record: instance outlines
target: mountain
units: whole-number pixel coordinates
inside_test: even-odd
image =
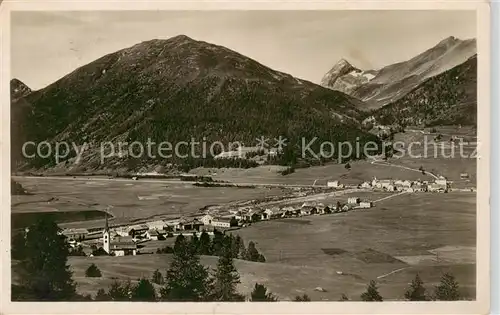
[[[12,79],[10,82],[11,98],[13,99],[17,99],[21,97],[25,96],[32,92],[30,88],[18,79]]]
[[[168,141],[174,144],[193,139],[200,141],[206,137],[206,142],[220,141],[224,144],[237,141],[242,142],[246,145],[254,145],[257,138],[263,136],[271,139],[281,136],[297,141],[303,137],[310,139],[315,138],[332,141],[353,141],[359,136],[362,141],[374,140],[373,136],[360,129],[360,101],[343,93],[331,90],[271,69],[251,59],[224,47],[200,41],[182,35],[165,40],[150,40],[107,55],[79,68],[45,88],[31,93],[20,100],[23,104],[12,119],[20,122],[15,141],[21,143],[27,140],[36,141],[88,143],[93,145],[78,167],[90,170],[103,169],[147,167],[172,161],[176,159],[142,158],[135,162],[118,157],[106,160],[105,166],[99,163],[99,144],[110,140],[114,143],[139,141],[144,144],[149,140],[158,143]],[[26,167],[54,167],[55,160],[37,159],[17,164]]]
[[[474,55],[465,62],[447,71],[427,80],[398,100],[383,107],[373,113],[373,117],[377,123],[386,125],[393,124],[434,126],[435,125],[477,125],[477,55]]]
[[[322,86],[341,91],[366,102],[368,106],[364,110],[370,110],[382,107],[400,98],[427,79],[450,69],[464,62],[476,53],[476,39],[461,40],[451,36],[443,40],[433,47],[409,60],[387,66],[381,69],[364,71],[358,69],[343,60],[336,64],[324,77],[321,82]],[[344,71],[337,71],[339,67]],[[331,75],[332,69],[334,76]]]

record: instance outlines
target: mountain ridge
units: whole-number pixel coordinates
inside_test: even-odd
[[[379,69],[366,71],[360,70],[356,73],[348,73],[342,76],[335,77],[335,80],[324,80],[328,75],[329,71],[322,80],[321,85],[332,89],[344,92],[365,102],[369,105],[364,110],[372,110],[386,105],[400,98],[427,79],[450,69],[464,62],[476,53],[476,39],[470,39],[462,40],[453,36],[449,36],[430,48],[410,59],[386,66]],[[360,77],[359,73],[363,74],[369,73],[370,77]]]
[[[357,108],[363,105],[360,101],[343,93],[325,88],[264,66],[256,61],[224,47],[192,39],[183,34],[166,40],[156,39],[139,43],[106,55],[77,69],[43,89],[31,93],[22,99],[26,109],[13,119],[22,122],[13,142],[34,141],[59,141],[100,143],[104,141],[139,141],[143,143],[150,138],[156,142],[169,141],[185,141],[195,137],[212,141],[253,143],[256,137],[263,136],[270,138],[282,136],[292,139],[317,136],[321,139],[338,141],[353,140],[358,136],[362,139],[377,140],[373,136],[362,130],[360,122],[361,114]],[[99,165],[92,153],[84,159],[82,167],[90,169],[129,167],[127,160],[114,159],[105,165]],[[37,160],[36,167],[54,167],[54,161]],[[143,159],[137,162],[140,166],[166,162]],[[24,162],[23,167],[32,167],[33,163]]]

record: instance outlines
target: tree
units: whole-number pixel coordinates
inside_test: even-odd
[[[239,253],[241,245],[243,241],[241,237],[239,235],[233,236],[231,233],[230,236],[233,239],[231,243],[231,249],[232,257],[236,259],[239,258]]]
[[[110,286],[108,293],[108,295],[112,301],[126,301],[130,300],[132,292],[132,286],[130,281],[128,281],[122,284],[118,281],[114,281]]]
[[[452,274],[445,273],[442,277],[439,285],[435,287],[435,299],[445,301],[450,301],[459,300],[460,296],[459,291],[459,285],[455,278]]]
[[[14,234],[12,238],[11,247],[11,253],[12,259],[21,260],[25,258],[26,236],[27,235],[23,232],[19,232]]]
[[[212,254],[216,256],[218,256],[221,254],[221,250],[223,246],[224,238],[224,234],[221,232],[217,230],[214,230],[214,236],[212,242]]]
[[[207,269],[201,265],[199,258],[192,249],[184,238],[177,238],[172,261],[166,276],[165,285],[160,291],[162,299],[169,301],[201,301],[206,299],[208,291],[209,277]]]
[[[367,291],[365,292],[361,295],[361,299],[364,301],[383,301],[383,299],[381,295],[379,294],[378,289],[374,280],[371,280],[367,288]]]
[[[111,300],[110,296],[106,293],[104,289],[100,288],[97,292],[94,300],[97,301],[109,301]]]
[[[67,259],[69,252],[69,246],[64,235],[60,235],[60,230],[56,223],[45,217],[43,217],[31,226],[26,234],[24,249],[13,249],[13,251],[20,251],[24,252],[20,261],[20,281],[24,292],[28,292],[32,299],[37,300],[48,300],[53,301],[70,300],[76,297],[75,288],[75,284],[72,279],[72,273],[67,263]]]
[[[339,301],[349,301],[349,299],[347,295],[343,293],[341,296],[341,297]]]
[[[199,254],[199,239],[196,234],[196,232],[194,232],[192,236],[190,241],[190,245],[195,253],[198,254]]]
[[[272,293],[268,292],[267,288],[263,285],[262,284],[256,283],[254,289],[251,293],[251,301],[256,302],[272,302],[277,301],[277,299]]]
[[[426,290],[420,277],[418,273],[415,278],[412,282],[410,287],[405,293],[405,298],[410,301],[424,301],[428,300],[428,299],[425,292]]]
[[[152,283],[147,279],[142,278],[139,282],[133,289],[132,292],[132,300],[137,301],[156,301],[157,297],[156,291]]]
[[[212,253],[211,246],[211,242],[210,237],[206,231],[203,231],[201,234],[199,241],[198,248],[199,246],[199,254],[202,255],[211,255]]]
[[[157,268],[153,273],[151,281],[156,284],[162,285],[164,283],[164,279],[162,274],[161,273]]]
[[[351,169],[351,165],[348,163],[345,164],[345,169],[350,170]]]
[[[102,274],[99,268],[93,263],[87,268],[87,269],[85,272],[85,276],[88,277],[101,277],[102,275]]]
[[[248,245],[248,247],[246,251],[246,257],[243,259],[253,261],[257,261],[259,256],[258,250],[257,250],[254,242],[252,241],[250,241]]]
[[[234,265],[231,250],[230,238],[226,238],[225,244],[221,250],[221,254],[218,259],[217,268],[214,272],[214,278],[211,295],[211,300],[218,301],[243,301],[244,297],[236,291],[236,287],[240,282],[240,277]]]
[[[184,235],[183,237],[182,233],[177,236],[177,237],[174,244],[174,252],[179,251],[180,251],[180,246],[182,246],[184,245],[186,241]]]
[[[300,302],[306,302],[311,301],[310,297],[306,294],[301,295],[303,296],[297,296],[295,297],[295,301]]]

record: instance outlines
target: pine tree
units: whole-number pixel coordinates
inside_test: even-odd
[[[211,243],[210,237],[206,231],[203,231],[201,234],[199,242],[199,251],[200,255],[210,255],[212,254]]]
[[[410,301],[424,301],[428,300],[428,299],[425,292],[426,290],[420,277],[418,273],[415,278],[412,282],[410,287],[405,293],[405,298]]]
[[[247,252],[243,239],[242,240],[240,236],[240,240],[241,240],[239,244],[238,257],[241,259],[246,259],[247,255]]]
[[[240,282],[240,277],[234,265],[229,240],[227,240],[223,246],[218,261],[217,268],[214,272],[214,278],[211,295],[211,300],[218,301],[241,301],[245,298],[236,291],[236,287]]]
[[[93,263],[87,268],[87,269],[85,272],[85,276],[88,277],[101,277],[102,275],[102,274],[99,268]]]
[[[172,301],[201,301],[206,299],[208,291],[209,277],[207,269],[201,265],[199,258],[192,250],[185,238],[178,238],[174,247],[173,259],[166,275],[165,285],[160,292],[163,300]]]
[[[53,301],[70,300],[76,297],[75,289],[75,285],[72,279],[72,273],[67,263],[67,259],[69,252],[69,246],[64,236],[60,234],[60,230],[54,222],[45,217],[43,217],[30,227],[26,235],[24,252],[24,256],[20,262],[21,271],[20,272],[21,284],[24,291],[29,293],[34,300],[48,300]]]
[[[108,293],[108,295],[112,301],[129,301],[131,298],[132,290],[132,286],[130,281],[128,281],[124,283],[123,284],[117,281],[114,281],[110,286]]]
[[[220,256],[224,241],[224,234],[221,232],[217,230],[214,230],[214,236],[212,242],[212,254],[216,256]]]
[[[162,285],[164,283],[164,279],[162,274],[161,273],[157,268],[152,275],[152,279],[151,281],[156,284]]]
[[[184,245],[185,241],[186,242],[185,238],[182,234],[182,233],[177,236],[177,237],[174,244],[174,252],[177,251],[179,251],[179,247]]]
[[[191,246],[193,251],[197,254],[199,254],[199,239],[196,234],[196,231],[192,236],[190,242],[190,246]]]
[[[251,301],[256,302],[272,302],[277,301],[277,299],[272,293],[268,292],[268,290],[264,285],[257,283],[256,282],[254,289],[251,293]]]
[[[135,301],[156,301],[157,297],[156,291],[153,285],[149,280],[145,279],[141,279],[137,285],[133,288],[132,293],[132,300]]]
[[[246,251],[246,256],[244,259],[251,261],[260,262],[265,262],[265,257],[258,252],[258,250],[257,250],[254,242],[250,241],[248,245],[248,247]]]
[[[347,295],[343,293],[341,296],[341,297],[339,301],[349,301],[349,299]]]
[[[242,238],[238,235],[234,237],[231,233],[231,237],[233,238],[231,245],[231,247],[232,257],[236,259],[239,258],[239,254],[242,242],[243,242]]]
[[[106,293],[104,289],[100,288],[97,292],[94,300],[97,301],[109,301],[111,300],[110,296]]]
[[[435,297],[437,300],[448,301],[460,300],[459,285],[454,276],[446,272],[442,277],[439,285],[435,289]]]
[[[383,301],[383,299],[381,295],[379,294],[378,289],[374,280],[371,280],[367,288],[367,291],[365,292],[361,295],[361,299],[364,301]]]

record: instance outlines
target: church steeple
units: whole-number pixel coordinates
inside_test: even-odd
[[[109,231],[108,219],[108,215],[106,211],[105,216],[105,224],[104,231]]]
[[[105,227],[104,227],[102,240],[103,244],[103,248],[109,255],[110,251],[110,235],[108,221],[108,215],[106,211],[105,218]]]

